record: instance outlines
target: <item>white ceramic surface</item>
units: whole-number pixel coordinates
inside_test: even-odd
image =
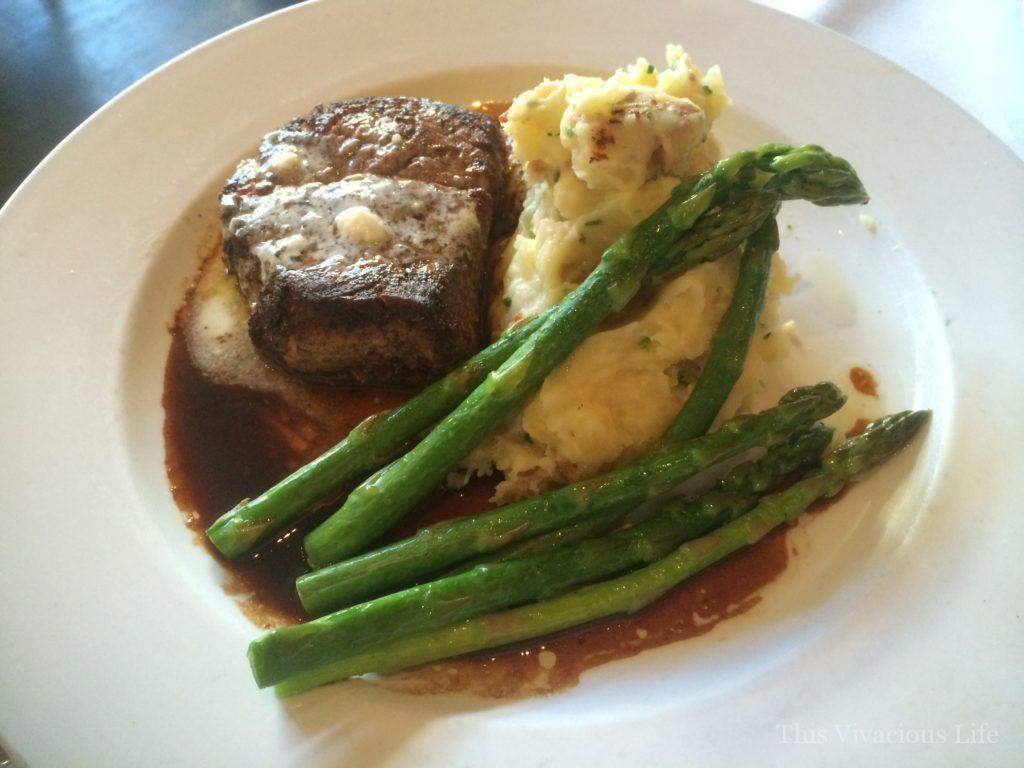
[[[1024,748],[1018,692],[1024,683],[1019,459],[1024,412],[1019,395],[1024,373],[1017,335],[1024,322],[1021,209],[1024,205],[1024,168],[1013,154],[954,105],[894,65],[827,31],[746,2],[653,2],[632,13],[613,2],[355,2],[304,5],[232,31],[172,62],[114,100],[58,147],[0,212],[0,346],[0,425],[0,740],[17,762],[33,766],[326,765],[441,766],[835,764],[1011,764]],[[854,398],[843,419],[889,408],[932,407],[937,413],[925,440],[791,534],[800,553],[755,609],[699,638],[598,668],[573,690],[543,699],[495,702],[457,696],[411,697],[357,682],[334,686],[282,703],[251,683],[243,649],[256,632],[220,588],[218,570],[193,542],[170,498],[163,470],[161,387],[169,320],[196,261],[196,249],[216,225],[215,190],[234,163],[266,131],[319,101],[365,93],[414,93],[457,101],[510,95],[545,73],[610,70],[640,54],[655,58],[670,41],[683,42],[702,66],[720,63],[736,105],[718,130],[728,149],[770,138],[821,143],[854,161],[874,198],[866,210],[879,222],[874,235],[860,224],[858,210],[788,207],[783,252],[804,281],[782,310],[801,324],[803,345],[785,364],[794,381],[841,376],[851,363],[867,363],[882,382],[881,404]]]
[[[836,31],[896,63],[955,101],[1018,154],[1024,159],[1024,6],[1021,0],[991,0],[981,3],[971,0],[756,0],[754,1],[786,12]]]

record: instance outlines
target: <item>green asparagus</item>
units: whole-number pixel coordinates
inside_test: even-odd
[[[305,538],[305,550],[311,566],[321,567],[360,552],[398,521],[492,430],[516,413],[549,374],[603,319],[625,307],[642,286],[653,263],[663,259],[706,210],[728,199],[734,190],[748,187],[778,194],[781,200],[799,197],[824,206],[866,200],[866,193],[849,164],[816,147],[791,148],[774,145],[725,159],[694,181],[681,183],[662,207],[640,224],[619,238],[605,251],[597,267],[578,288],[557,305],[537,330],[416,446],[356,488],[339,510]]]
[[[632,510],[628,508],[612,508],[601,513],[594,514],[576,523],[530,538],[516,541],[493,552],[489,552],[460,564],[445,575],[454,575],[465,572],[482,563],[492,563],[510,560],[540,552],[548,551],[565,545],[605,535],[620,526]]]
[[[483,564],[466,573],[437,580],[353,606],[308,623],[276,629],[254,640],[249,649],[250,662],[259,685],[269,685],[285,680],[293,674],[334,660],[340,647],[350,656],[406,635],[442,627],[492,611],[555,596],[569,588],[607,578],[664,557],[684,541],[698,537],[751,509],[764,489],[799,468],[818,461],[831,438],[831,430],[821,427],[797,434],[770,450],[762,459],[734,468],[716,489],[695,500],[668,502],[656,516],[612,535],[505,562]]]
[[[409,440],[447,414],[496,367],[510,356],[543,321],[540,316],[526,323],[513,327],[499,339],[412,399],[390,411],[374,415],[362,421],[340,442],[312,462],[302,467],[256,498],[244,501],[215,521],[206,531],[210,540],[226,557],[237,557],[278,532],[312,505],[338,491],[345,483],[376,469],[392,459]]]
[[[836,494],[853,478],[885,460],[906,445],[928,418],[928,411],[903,412],[874,422],[863,434],[844,443],[823,462],[821,469],[779,493],[764,498],[753,510],[701,538],[688,542],[653,564],[614,579],[581,588],[555,598],[501,612],[470,619],[436,630],[411,635],[350,656],[338,648],[337,660],[297,672],[276,685],[276,693],[285,697],[336,680],[368,673],[387,673],[453,656],[532,639],[620,613],[633,613],[653,602],[681,582],[732,553],[763,538],[777,526],[795,520],[813,501]]]
[[[664,437],[667,442],[674,443],[705,434],[741,374],[751,338],[764,301],[772,256],[778,246],[778,232],[774,217],[769,217],[745,245],[736,287],[730,305],[711,340],[711,352],[695,388]],[[617,526],[628,511],[611,510],[605,513],[594,515],[576,524],[510,545],[499,552],[484,556],[459,567],[455,573],[467,570],[478,562],[491,562],[508,559],[605,534]],[[708,221],[705,215],[700,222]]]
[[[770,271],[771,259],[779,245],[778,230],[774,217],[770,217],[748,241],[744,250],[737,284],[730,305],[711,339],[708,358],[692,391],[663,438],[668,441],[681,441],[703,434],[708,430],[742,373],[749,348],[765,298]]]
[[[472,517],[447,521],[424,528],[409,538],[371,552],[301,576],[295,584],[304,607],[313,615],[335,609],[408,585],[480,554],[494,551],[513,542],[561,528],[607,510],[632,508],[677,486],[681,482],[719,462],[738,455],[751,448],[772,446],[838,409],[846,398],[833,384],[827,383],[798,388],[785,394],[778,405],[759,414],[736,417],[708,435],[697,438],[614,471]]]

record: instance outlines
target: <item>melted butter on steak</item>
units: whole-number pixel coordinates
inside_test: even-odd
[[[265,136],[257,156],[242,161],[221,192],[221,214],[225,261],[251,308],[249,331],[253,342],[263,355],[292,374],[349,384],[418,388],[475,352],[485,336],[483,318],[490,268],[488,253],[491,240],[510,231],[515,207],[504,138],[495,120],[453,105],[407,97],[362,98],[321,107]]]
[[[310,183],[297,187],[278,187],[264,196],[224,194],[220,206],[226,218],[228,266],[249,302],[255,302],[264,286],[279,273],[321,266],[320,275],[328,270],[338,273],[372,262],[392,262],[397,268],[414,267],[426,261],[452,262],[465,258],[466,253],[479,251],[485,244],[472,196],[462,190],[416,181],[362,174],[327,184]],[[382,236],[374,237],[366,230],[376,227]]]
[[[409,97],[366,97],[315,108],[310,115],[294,120],[263,137],[257,157],[241,161],[224,191],[246,194],[266,194],[279,184],[298,185],[310,182],[331,182],[359,173],[417,180],[470,192],[477,205],[486,238],[490,236],[491,222],[497,209],[500,234],[505,234],[515,223],[503,206],[511,191],[504,135],[494,120],[479,113],[450,104]]]

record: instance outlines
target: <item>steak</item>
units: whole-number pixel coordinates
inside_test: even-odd
[[[417,387],[435,378],[478,349],[482,341],[489,270],[489,243],[509,231],[512,223],[507,158],[501,130],[491,118],[454,106],[413,97],[362,98],[320,107],[264,137],[257,157],[242,160],[220,195],[225,263],[251,307],[249,330],[255,347],[272,362],[299,376],[351,385]]]

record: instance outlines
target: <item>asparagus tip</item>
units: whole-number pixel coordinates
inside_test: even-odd
[[[930,410],[899,412],[876,420],[870,423],[863,433],[842,443],[822,462],[825,472],[837,478],[848,478],[865,471],[883,462],[906,446],[929,419],[931,414]]]

